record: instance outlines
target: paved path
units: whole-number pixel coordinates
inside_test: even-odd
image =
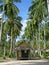
[[[14,61],[2,62],[1,61],[0,65],[49,65],[49,62],[46,60],[22,60],[24,61],[20,60],[22,61],[12,60]]]

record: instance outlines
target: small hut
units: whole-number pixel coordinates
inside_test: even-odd
[[[16,49],[17,55],[17,59],[30,59],[30,55],[31,47],[24,41],[20,42],[18,45],[17,43]]]

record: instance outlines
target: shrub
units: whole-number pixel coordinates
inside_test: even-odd
[[[43,57],[46,58],[47,56],[46,52],[43,52]]]
[[[35,53],[36,58],[37,57],[39,57],[41,56],[37,53],[39,52]]]

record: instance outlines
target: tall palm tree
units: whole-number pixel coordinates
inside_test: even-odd
[[[41,21],[45,18],[43,18],[43,13],[45,17],[47,15],[47,11],[45,5],[44,6],[45,2],[43,5],[43,0],[36,0],[32,2],[32,4],[29,9],[29,18],[31,15],[31,21],[34,20],[33,22],[37,29],[38,34],[39,32],[38,37],[38,46],[39,44],[38,48],[39,54],[40,52],[40,25]]]
[[[10,19],[8,20],[8,30],[7,31],[8,31],[8,34],[10,37],[11,38],[11,45],[10,45],[10,55],[14,49],[13,47],[14,47],[15,41],[16,41],[17,36],[20,34],[20,30],[21,30],[22,25],[20,21],[21,21],[21,17],[16,17],[15,19],[13,19],[14,23],[11,25],[11,23],[10,22],[11,20]],[[13,41],[14,41],[14,44],[13,44]],[[12,28],[12,30],[11,29]],[[11,25],[11,26],[10,25]],[[13,45],[12,44],[13,44]]]
[[[15,31],[14,30],[17,30],[18,32],[17,32],[17,36],[19,34],[19,31],[21,30],[21,26],[22,26],[21,23],[19,21],[22,21],[20,20],[20,17],[18,17],[18,12],[19,12],[19,10],[13,2],[21,2],[21,0],[7,0],[5,1],[5,6],[4,6],[5,14],[8,17],[8,26],[9,26],[9,29],[8,29],[9,31],[8,31],[8,35],[10,33],[10,38],[11,38],[11,46],[10,46],[10,56],[12,52],[12,46],[13,46],[13,37],[14,35],[13,35],[13,30],[15,34]],[[3,4],[0,6],[1,7],[1,12],[3,10]],[[15,25],[17,28],[15,29]],[[17,24],[14,24],[17,23]],[[20,28],[19,28],[20,25]],[[15,20],[15,19],[17,19]],[[18,31],[19,30],[19,31]]]
[[[4,57],[5,59],[6,49],[6,35],[7,37],[6,32],[6,28],[7,30],[6,26],[6,22],[5,22],[1,25],[3,26],[2,29],[2,45],[1,43],[2,47],[2,53],[4,50]]]

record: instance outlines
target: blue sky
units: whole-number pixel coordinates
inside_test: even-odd
[[[22,30],[19,37],[17,38],[17,42],[20,38],[21,40],[21,37],[24,33],[25,28],[27,25],[26,24],[28,16],[28,8],[30,7],[32,0],[21,0],[21,3],[15,3],[17,7],[18,7],[20,11],[19,14],[22,18],[21,24],[22,22],[23,25]]]
[[[19,9],[20,10],[19,15],[20,16],[22,17],[22,21],[21,22],[23,25],[22,30],[19,37],[16,39],[19,40],[24,33],[24,31],[25,29],[28,16],[28,8],[30,7],[32,0],[21,0],[21,3],[15,3],[15,4]],[[1,3],[0,2],[0,4],[1,4]]]
[[[23,18],[23,20],[27,19],[28,15],[27,16],[28,12],[28,9],[31,4],[32,0],[21,0],[21,3],[15,3],[19,9],[20,11],[19,15]]]

